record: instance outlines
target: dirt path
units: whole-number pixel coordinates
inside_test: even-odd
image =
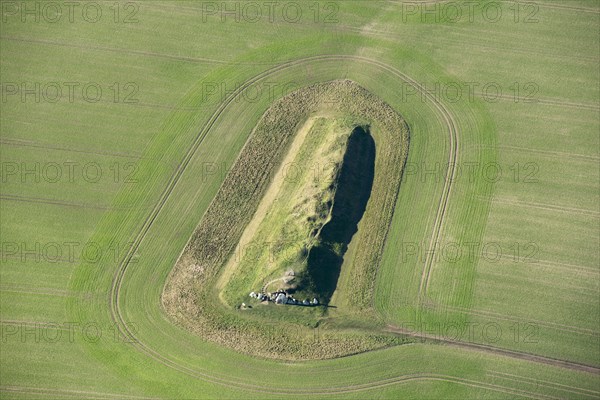
[[[262,293],[266,293],[267,288],[273,283],[278,282],[276,281],[281,281],[285,282],[286,277],[280,277],[282,278],[277,278],[272,280],[268,282],[262,287],[261,291]]]

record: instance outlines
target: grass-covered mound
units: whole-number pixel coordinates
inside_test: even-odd
[[[221,274],[222,298],[231,306],[250,301],[247,294],[253,291],[267,293],[283,287],[300,298],[314,298],[318,294],[298,284],[300,277],[305,275],[308,255],[313,247],[319,242],[323,226],[329,222],[337,188],[337,182],[352,128],[349,120],[326,117],[315,117],[309,119],[298,131],[282,163],[271,179],[270,184],[250,222],[244,232],[239,244],[227,263],[225,273]]]
[[[165,310],[178,323],[208,339],[244,352],[268,357],[293,359],[328,358],[356,353],[397,343],[401,339],[364,329],[376,322],[370,320],[344,328],[326,328],[321,323],[318,342],[312,330],[327,313],[325,307],[287,307],[286,313],[267,311],[277,306],[242,310],[225,305],[220,300],[221,290],[231,280],[236,280],[236,271],[231,272],[226,268],[246,228],[251,221],[293,142],[294,137],[309,119],[321,116],[343,121],[350,126],[370,126],[370,135],[361,134],[361,142],[372,137],[373,143],[369,146],[361,145],[350,151],[368,152],[372,160],[375,149],[372,185],[359,229],[353,238],[353,257],[343,265],[351,270],[353,278],[352,286],[337,289],[349,292],[354,310],[370,310],[373,285],[398,192],[408,149],[408,127],[400,115],[386,103],[352,81],[345,80],[313,85],[294,92],[273,103],[258,123],[172,271],[163,292],[162,300]],[[318,246],[334,245],[340,237],[351,237],[359,218],[353,217],[344,223],[333,204],[330,223]],[[318,283],[312,278],[308,280],[315,290],[326,290],[331,294],[335,273]],[[356,178],[356,172],[348,172],[348,181]],[[360,214],[364,205],[356,208],[356,215]],[[308,261],[308,270],[316,266]],[[343,251],[340,247],[337,254],[342,257]],[[369,173],[367,168],[360,173]]]
[[[348,139],[345,154],[338,174],[334,183],[335,192],[331,206],[329,219],[320,230],[316,245],[310,248],[306,262],[307,268],[299,287],[312,293],[327,305],[336,288],[338,279],[346,251],[350,242],[358,229],[358,224],[364,214],[371,192],[374,176],[375,154],[375,143],[369,132],[369,127],[359,127],[354,129]]]
[[[277,289],[284,289],[297,300],[317,298],[320,304],[328,304],[335,289],[343,261],[343,257],[363,215],[370,195],[374,177],[375,145],[368,126],[354,126],[350,120],[328,117],[310,118],[299,131],[285,159],[273,178],[259,206],[226,267],[232,272],[221,274],[222,290],[221,297],[232,307],[248,301],[255,305],[260,301],[248,299],[248,293],[253,292],[268,294]]]

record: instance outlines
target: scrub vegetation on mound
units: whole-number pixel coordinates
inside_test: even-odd
[[[319,242],[308,255],[306,284],[329,298],[335,289],[335,283],[349,239],[353,237],[353,258],[344,262],[344,268],[351,268],[354,279],[351,287],[337,288],[353,299],[351,308],[355,310],[370,310],[375,276],[396,201],[408,148],[408,127],[400,115],[383,101],[352,81],[344,80],[313,85],[294,92],[273,103],[258,123],[170,274],[162,295],[162,303],[167,313],[178,323],[207,339],[243,352],[266,357],[290,359],[331,358],[401,343],[404,339],[365,328],[369,323],[343,329],[320,326],[318,339],[313,330],[327,314],[327,308],[317,307],[319,313],[306,314],[308,308],[290,307],[298,320],[265,314],[259,315],[251,310],[242,310],[228,306],[220,301],[217,283],[226,263],[233,255],[244,230],[254,215],[275,171],[279,168],[295,135],[307,120],[319,116],[339,118],[357,127],[346,149],[347,157],[360,155],[374,166],[342,167],[328,222],[322,226]],[[336,258],[335,267],[324,275],[315,252],[331,251]],[[366,188],[350,195],[352,182],[367,177],[372,183],[372,189]],[[343,199],[358,196],[359,202],[346,203]]]

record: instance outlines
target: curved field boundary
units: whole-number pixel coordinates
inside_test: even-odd
[[[287,62],[271,68],[256,75],[241,85],[224,100],[209,118],[207,123],[195,138],[182,160],[179,164],[150,214],[145,220],[142,227],[136,236],[132,245],[119,264],[112,281],[110,297],[110,308],[111,318],[121,333],[132,340],[137,349],[155,359],[163,364],[189,374],[191,372],[199,373],[205,380],[212,376],[199,372],[178,364],[158,353],[140,341],[136,334],[132,332],[125,320],[121,311],[119,302],[120,292],[124,275],[131,260],[180,178],[190,161],[194,153],[223,112],[235,99],[244,90],[256,82],[278,71],[295,66],[315,61],[328,61],[345,60],[358,61],[373,65],[388,72],[414,86],[427,97],[431,99],[440,111],[444,110],[448,116],[449,112],[430,95],[418,82],[392,67],[379,61],[364,57],[348,55],[333,55],[308,57]],[[441,211],[442,205],[446,206],[451,180],[447,179],[443,197],[438,208],[438,221],[445,214]],[[456,132],[454,128],[450,130],[454,136]],[[450,116],[446,119],[453,121]],[[439,229],[440,224],[435,224]],[[456,158],[454,154],[451,160]],[[455,163],[448,163],[454,166]]]
[[[457,163],[458,143],[457,125],[455,119],[445,106],[441,102],[436,101],[435,97],[424,88],[419,85],[417,88],[429,98],[442,115],[448,129],[449,141],[448,170],[445,177],[442,195],[439,202],[433,231],[430,238],[430,242],[423,268],[419,290],[419,300],[424,300],[430,282],[432,266],[436,244],[439,240],[440,234],[443,228],[444,220],[447,211],[448,201],[456,172]]]
[[[338,388],[331,388],[325,391],[313,390],[285,390],[273,389],[265,386],[243,383],[236,379],[227,379],[219,378],[210,373],[205,373],[188,367],[157,352],[139,340],[136,334],[129,329],[122,315],[119,302],[120,291],[123,279],[129,263],[156,217],[162,208],[190,160],[193,153],[228,105],[246,88],[261,79],[280,70],[305,63],[322,60],[353,60],[368,63],[383,69],[409,82],[417,85],[417,89],[423,91],[423,89],[418,83],[394,68],[375,60],[364,57],[348,55],[338,56],[332,55],[302,58],[284,63],[261,73],[250,79],[242,85],[225,100],[210,117],[206,126],[196,137],[190,148],[176,170],[151,213],[146,219],[131,248],[119,264],[111,285],[110,304],[111,318],[121,332],[133,340],[132,344],[140,352],[145,354],[161,364],[190,376],[209,382],[230,387],[267,393],[296,394],[313,393],[332,394],[358,390],[357,386]],[[392,380],[383,380],[361,385],[362,391],[401,382],[405,381],[406,377],[399,377]],[[556,360],[552,365],[565,367],[564,361]],[[493,353],[492,349],[479,347],[478,350]],[[522,353],[512,352],[513,357]]]

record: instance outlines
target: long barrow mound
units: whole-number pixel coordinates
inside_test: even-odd
[[[273,103],[259,121],[173,269],[163,290],[162,303],[168,315],[177,323],[207,339],[242,352],[272,358],[295,359],[329,358],[347,355],[400,343],[402,339],[373,330],[329,328],[320,330],[320,340],[316,340],[313,329],[320,320],[295,322],[286,320],[270,321],[249,311],[230,307],[219,301],[218,282],[246,227],[254,215],[275,171],[279,168],[295,135],[309,118],[326,115],[343,118],[356,126],[369,127],[370,135],[363,131],[351,152],[364,152],[374,161],[372,167],[349,173],[340,181],[356,179],[358,172],[368,175],[372,187],[358,195],[359,201],[352,204],[340,200],[340,208],[333,207],[331,220],[322,229],[322,246],[336,244],[337,263],[324,274],[322,269],[314,270],[318,260],[309,260],[310,281],[329,298],[334,290],[352,299],[352,309],[368,313],[371,309],[371,299],[378,266],[396,201],[408,148],[409,129],[401,116],[385,102],[354,82],[346,80],[313,85],[294,92]],[[353,277],[351,287],[335,287],[342,261]],[[351,237],[353,244],[353,256],[348,261],[342,258]],[[347,189],[342,189],[337,196],[350,197]],[[321,311],[323,319],[327,312],[324,307]]]

